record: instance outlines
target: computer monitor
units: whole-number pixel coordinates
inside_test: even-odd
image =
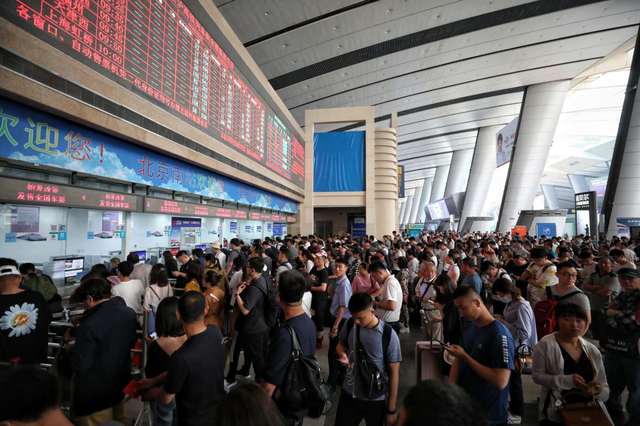
[[[84,269],[84,257],[76,256],[69,256],[67,257],[57,257],[52,259],[53,263],[53,270],[52,279],[61,279],[74,278],[83,273]]]
[[[130,253],[135,254],[138,256],[140,262],[142,263],[146,261],[147,257],[147,252],[146,250],[143,250],[139,251],[134,251]]]

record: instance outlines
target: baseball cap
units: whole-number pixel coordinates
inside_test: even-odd
[[[630,278],[640,278],[640,273],[637,269],[629,268],[621,268],[618,272],[618,276],[622,276]]]
[[[0,277],[3,276],[8,276],[15,275],[19,276],[21,275],[17,267],[13,265],[3,265],[5,266],[0,266]]]

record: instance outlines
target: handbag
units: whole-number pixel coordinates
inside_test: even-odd
[[[585,402],[567,402],[575,396],[580,397],[586,396],[584,392],[575,389],[563,395],[558,412],[562,420],[564,426],[581,426],[585,425],[596,426],[615,426],[603,402],[593,397],[589,400]]]
[[[515,366],[516,370],[523,374],[532,374],[533,358],[532,351],[531,347],[525,344],[522,344],[517,347],[516,352]]]

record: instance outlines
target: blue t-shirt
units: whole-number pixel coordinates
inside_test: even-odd
[[[350,298],[352,294],[352,288],[350,282],[346,276],[342,276],[335,284],[335,291],[331,300],[330,312],[333,317],[336,317],[338,310],[340,306],[346,307],[343,316],[343,320],[347,320],[352,316],[347,308]]]
[[[485,327],[479,327],[473,323],[464,333],[462,346],[471,357],[482,365],[492,368],[514,369],[514,356],[515,350],[512,336],[507,327],[498,321],[494,321]],[[509,390],[508,386],[501,390],[494,385],[489,383],[482,378],[466,363],[462,362],[460,366],[458,384],[485,409],[490,424],[506,424],[508,415],[508,402]]]
[[[482,294],[483,283],[480,277],[477,273],[473,273],[472,275],[466,276],[464,278],[461,284],[461,286],[468,286],[473,287],[478,294]]]

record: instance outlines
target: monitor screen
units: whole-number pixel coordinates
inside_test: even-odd
[[[427,206],[431,216],[432,221],[433,220],[445,219],[449,218],[449,211],[446,204],[445,200],[442,199],[430,204]]]
[[[138,256],[139,260],[139,262],[145,262],[147,258],[147,252],[146,250],[143,250],[139,251],[134,251],[130,253],[135,254]]]
[[[84,267],[84,257],[72,256],[74,257],[67,257],[53,258],[53,271],[52,278],[57,279],[73,278],[83,273]]]

